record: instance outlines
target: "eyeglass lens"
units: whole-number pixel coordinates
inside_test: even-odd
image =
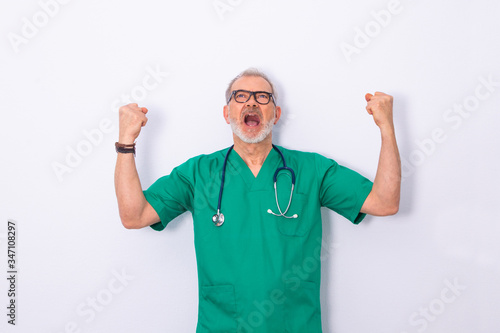
[[[254,92],[242,90],[239,90],[234,92],[234,97],[236,102],[240,103],[244,103],[248,101],[251,97],[253,94],[255,99],[259,104],[267,104],[270,102],[271,96],[270,98],[270,93],[264,92]]]

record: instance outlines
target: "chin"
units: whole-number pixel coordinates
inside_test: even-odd
[[[271,121],[267,124],[256,133],[250,133],[248,134],[243,132],[242,128],[233,122],[230,123],[234,134],[241,140],[246,143],[250,144],[254,144],[259,143],[263,141],[270,136],[272,132],[273,123]]]
[[[254,136],[240,135],[242,134],[235,133],[236,136],[241,140],[246,143],[251,144],[255,144],[260,143],[265,140],[269,137],[270,133],[260,133]]]

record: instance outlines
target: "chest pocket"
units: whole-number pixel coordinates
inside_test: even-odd
[[[308,234],[315,222],[318,222],[318,214],[320,214],[320,210],[315,208],[315,200],[304,194],[299,194],[294,191],[290,206],[285,215],[292,218],[288,218],[279,215],[280,213],[276,205],[276,199],[273,191],[274,207],[270,209],[279,216],[274,216],[274,220],[280,233],[286,236],[302,237]],[[280,210],[284,213],[288,205],[289,199],[290,189],[288,189],[288,196],[285,200],[279,192],[279,196]],[[294,218],[291,216],[296,216],[298,216]]]

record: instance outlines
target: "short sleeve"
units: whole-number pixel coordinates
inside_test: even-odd
[[[372,188],[373,183],[369,180],[358,173],[350,169],[340,165],[334,161],[326,158],[321,163],[326,170],[323,177],[320,189],[320,201],[322,206],[329,208],[356,224],[360,223],[365,218],[366,214],[360,212],[362,206]]]
[[[156,211],[160,218],[160,222],[159,222],[150,226],[155,230],[160,231],[164,229],[169,222],[181,214],[187,211],[192,211],[193,193],[193,180],[188,177],[181,170],[187,166],[185,165],[181,165],[173,170],[169,175],[162,177],[150,186],[147,190],[143,192],[147,200]]]

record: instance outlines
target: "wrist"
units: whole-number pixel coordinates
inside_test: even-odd
[[[389,123],[389,124],[380,125],[379,128],[381,132],[382,135],[395,135],[395,129],[393,123]]]
[[[115,144],[115,149],[117,153],[123,153],[125,154],[130,153],[134,155],[134,157],[136,152],[135,147],[135,143],[131,144],[125,144],[117,142]]]
[[[126,145],[133,145],[135,143],[135,139],[134,137],[126,136],[119,136],[118,143]]]

